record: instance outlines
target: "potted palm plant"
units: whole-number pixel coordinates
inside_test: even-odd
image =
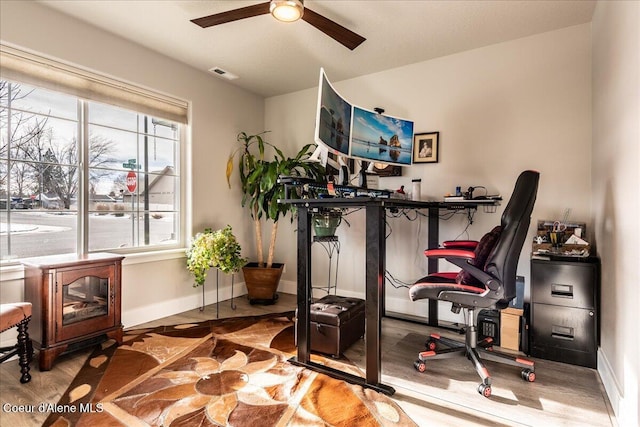
[[[201,286],[205,282],[208,270],[212,267],[216,268],[225,273],[237,273],[246,263],[248,259],[241,257],[241,247],[232,231],[232,227],[228,225],[223,229],[214,231],[210,228],[206,228],[203,232],[197,233],[186,253],[187,257],[187,268],[194,276],[195,280],[194,287]]]
[[[278,221],[293,209],[290,205],[278,203],[278,199],[285,199],[284,185],[278,182],[279,176],[302,176],[319,180],[325,175],[324,167],[318,163],[307,162],[313,151],[314,145],[308,144],[302,147],[294,157],[286,157],[281,150],[274,145],[264,140],[263,136],[266,132],[254,135],[247,135],[244,131],[237,135],[237,141],[241,144],[229,157],[226,170],[227,181],[231,189],[230,180],[234,166],[234,158],[238,156],[238,167],[243,195],[242,206],[247,207],[253,220],[257,252],[257,260],[246,265],[243,270],[249,301],[253,303],[273,303],[277,298],[277,290],[284,264],[273,262],[278,228]],[[273,221],[266,260],[264,256],[263,246],[262,221]],[[272,152],[274,157],[267,157],[267,151]]]

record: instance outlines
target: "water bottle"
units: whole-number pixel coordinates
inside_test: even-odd
[[[412,200],[420,200],[421,196],[421,179],[412,179]]]

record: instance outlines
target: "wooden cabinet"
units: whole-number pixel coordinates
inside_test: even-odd
[[[33,304],[32,320],[30,324],[30,334],[36,346],[40,348],[39,361],[40,370],[50,370],[56,357],[66,351],[71,351],[94,341],[98,341],[105,337],[114,338],[120,345],[122,341],[121,306],[121,262],[124,257],[107,253],[97,253],[83,256],[69,255],[43,257],[23,260],[25,271],[25,299]]]

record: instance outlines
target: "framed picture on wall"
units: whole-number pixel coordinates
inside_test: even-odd
[[[438,163],[439,143],[439,132],[431,132],[429,133],[414,134],[413,155],[413,163]]]

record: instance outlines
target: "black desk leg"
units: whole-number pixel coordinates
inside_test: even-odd
[[[393,388],[380,384],[381,374],[381,320],[384,313],[384,300],[385,268],[385,247],[385,208],[381,205],[368,205],[366,209],[366,290],[365,317],[366,321],[365,336],[366,366],[366,382],[371,385],[376,385],[388,394],[393,394]]]
[[[428,248],[437,248],[439,244],[439,207],[430,207],[428,210],[429,217],[428,232]],[[438,327],[438,301],[434,299],[429,299],[428,304],[428,325]],[[438,258],[428,258],[428,275],[438,271]]]
[[[303,363],[308,363],[310,360],[310,306],[312,302],[311,285],[311,215],[307,207],[300,206],[298,209],[297,238],[298,255],[297,260],[297,305],[298,309],[297,318],[297,346],[298,352],[297,361]]]

